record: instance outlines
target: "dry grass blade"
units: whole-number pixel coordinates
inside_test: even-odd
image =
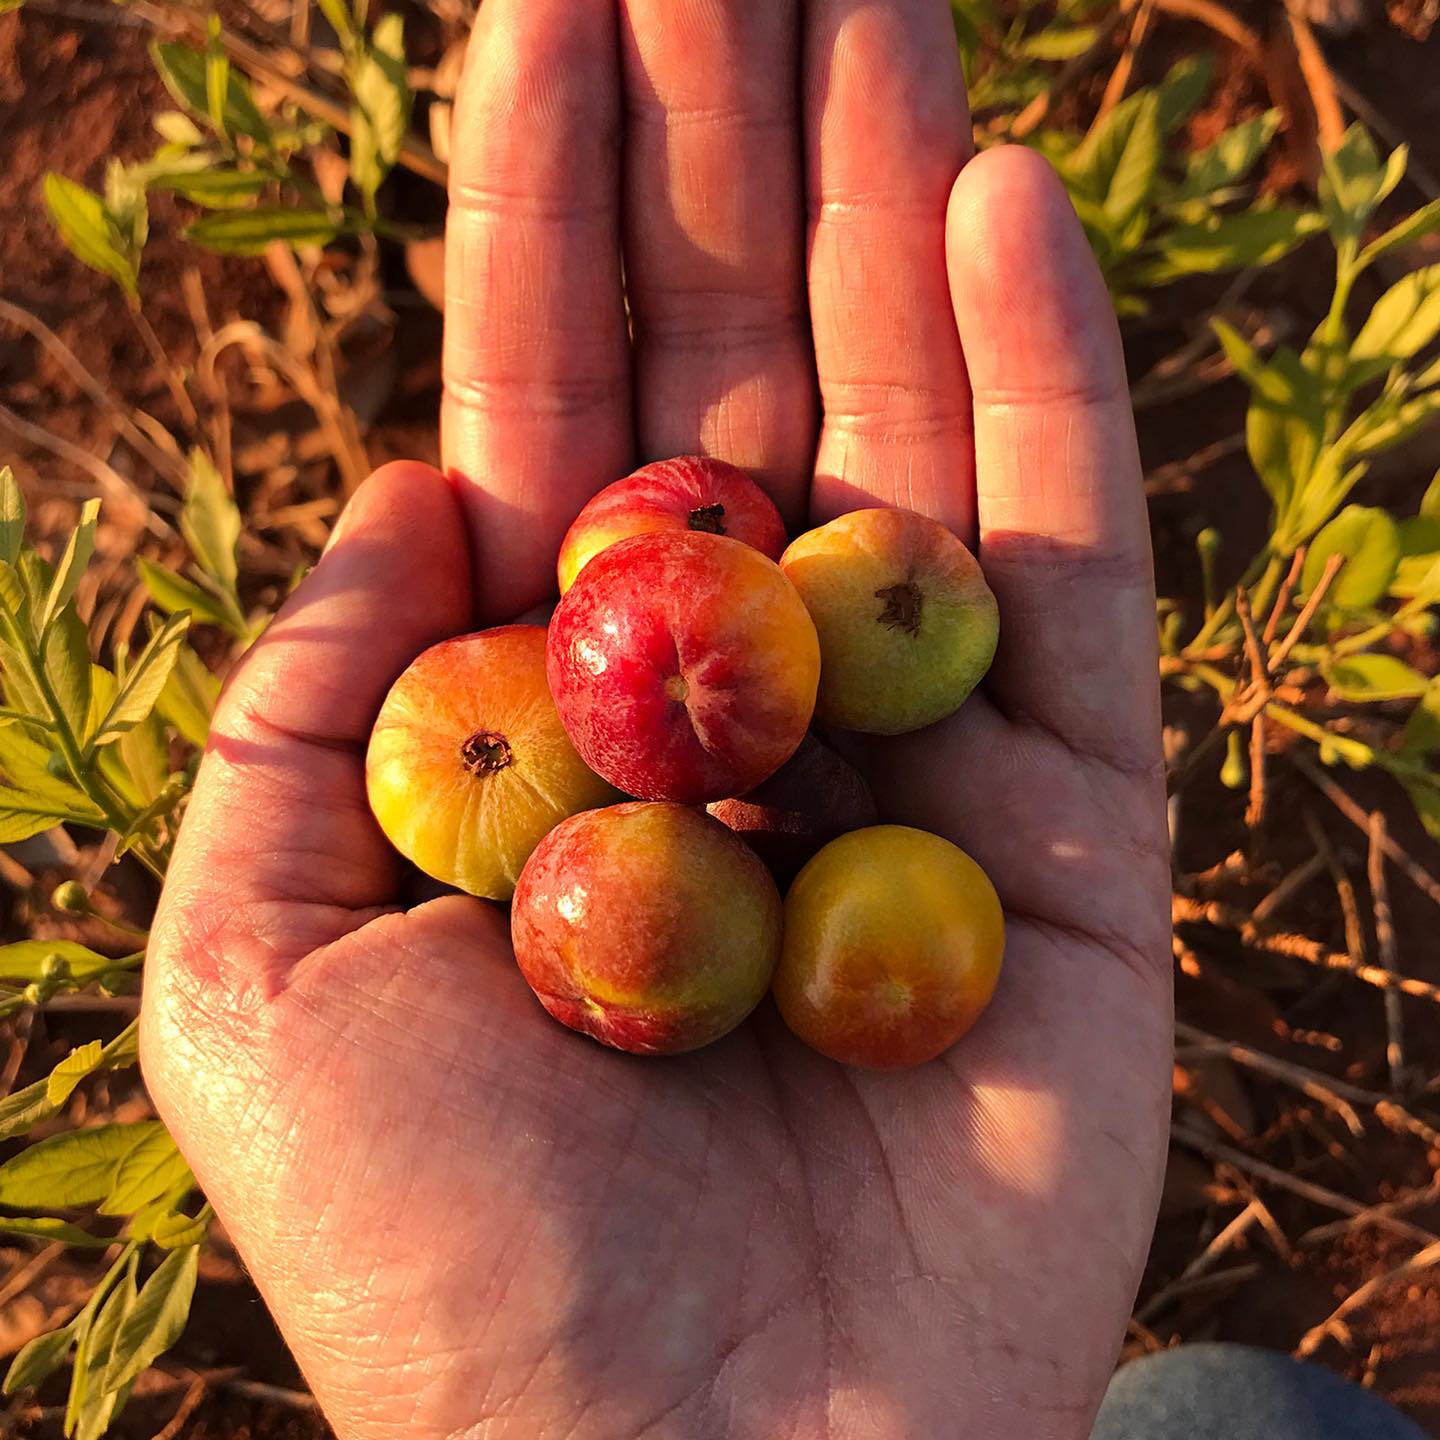
[[[1259,1208],[1256,1202],[1251,1201],[1217,1233],[1201,1253],[1190,1262],[1176,1279],[1160,1289],[1136,1310],[1134,1319],[1142,1325],[1146,1325],[1170,1303],[1185,1293],[1188,1284],[1212,1269],[1221,1257],[1244,1237],[1260,1219]]]
[[[1440,1201],[1440,1179],[1396,1199],[1364,1208],[1344,1220],[1329,1222],[1306,1231],[1300,1236],[1299,1243],[1305,1246],[1314,1245],[1382,1222],[1385,1218],[1398,1216],[1407,1211]]]
[[[1247,1176],[1348,1216],[1357,1216],[1368,1208],[1351,1198],[1252,1157],[1237,1149],[1181,1126],[1174,1126],[1171,1133],[1176,1142],[1213,1160],[1223,1161]],[[1440,1239],[1430,1232],[1391,1215],[1374,1215],[1371,1223],[1405,1236],[1421,1244],[1428,1245]]]
[[[1294,1352],[1301,1359],[1311,1356],[1347,1317],[1370,1300],[1378,1292],[1398,1279],[1432,1267],[1440,1262],[1440,1239],[1424,1248],[1405,1262],[1363,1284],[1346,1298],[1326,1319],[1302,1336]]]
[[[1322,574],[1286,636],[1270,654],[1269,663],[1272,672],[1278,671],[1297,643],[1302,639],[1332,583],[1344,563],[1344,555],[1334,554],[1328,558]]]
[[[1397,946],[1386,877],[1384,845],[1387,830],[1383,814],[1377,810],[1370,818],[1367,874],[1370,886],[1379,959],[1383,968],[1394,972],[1397,962]],[[1384,996],[1387,1043],[1386,1053],[1392,1091],[1403,1090],[1405,1062],[1405,1046],[1400,996],[1394,989],[1386,989]]]
[[[1359,1088],[1236,1042],[1212,1035],[1196,1027],[1177,1020],[1174,1031],[1179,1039],[1202,1048],[1205,1053],[1220,1054],[1245,1067],[1284,1082],[1324,1105],[1339,1117],[1354,1136],[1363,1136],[1364,1126],[1350,1101],[1366,1104],[1382,1103],[1386,1097]]]
[[[1293,758],[1296,768],[1329,799],[1342,814],[1361,830],[1368,834],[1370,821],[1368,812],[1356,802],[1341,786],[1324,774],[1320,767],[1303,755],[1297,753]],[[1388,833],[1381,839],[1381,846],[1385,853],[1411,880],[1431,900],[1440,905],[1440,882],[1415,860]]]

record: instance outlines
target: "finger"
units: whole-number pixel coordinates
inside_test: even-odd
[[[637,430],[641,456],[655,459],[696,452],[715,455],[754,472],[793,522],[801,518],[815,451],[816,398],[804,281],[797,0],[623,0],[621,32],[626,98],[626,275],[635,334]]]
[[[1075,749],[1124,767],[1150,768],[1158,754],[1158,696],[1154,594],[1147,516],[1123,356],[1112,304],[1059,178],[1038,154],[1016,147],[987,152],[969,165],[956,184],[950,207],[948,252],[954,304],[973,387],[981,559],[999,602],[1002,641],[987,684],[995,701],[1014,720],[1043,725]]]
[[[554,558],[566,526],[592,492],[630,469],[629,360],[620,271],[619,90],[614,0],[486,0],[471,38],[456,111],[446,241],[446,292],[442,448],[447,469],[460,477],[485,617],[509,616],[544,598],[554,588]]]
[[[222,928],[244,937],[239,951],[267,974],[281,974],[299,956],[347,932],[396,897],[396,862],[366,803],[363,758],[370,727],[390,684],[421,649],[468,626],[472,600],[460,507],[444,477],[427,466],[402,462],[378,470],[353,496],[327,552],[232,676],[213,718],[210,740],[168,875],[159,927],[168,915],[184,916],[186,927],[211,933]],[[197,962],[219,949],[196,935],[186,949]]]
[[[807,180],[810,209],[809,290],[823,416],[812,505],[821,520],[865,504],[894,503],[925,511],[967,536],[973,523],[970,403],[961,351],[949,305],[945,266],[945,208],[953,182],[971,149],[969,122],[951,16],[945,0],[890,0],[862,5],[853,0],[809,0],[805,64]]]

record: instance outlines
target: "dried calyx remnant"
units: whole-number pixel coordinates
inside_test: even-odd
[[[913,636],[918,634],[921,626],[922,594],[912,580],[879,589],[875,593],[876,597],[884,602],[878,618],[879,623],[891,628],[898,628]]]
[[[511,747],[503,735],[489,731],[477,731],[466,739],[461,746],[462,761],[469,772],[477,776],[484,776],[496,773],[510,765],[513,759]]]
[[[691,530],[721,535],[727,534],[724,526],[725,508],[723,504],[716,503],[696,507],[689,512],[688,525]]]

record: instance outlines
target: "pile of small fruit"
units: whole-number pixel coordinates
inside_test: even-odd
[[[744,471],[711,459],[688,457],[651,464],[596,494],[568,530],[558,559],[560,602],[547,627],[513,624],[445,641],[422,653],[388,693],[366,756],[369,803],[388,838],[419,870],[475,896],[510,901],[515,960],[545,1009],[565,1025],[627,1052],[668,1055],[704,1046],[737,1026],[772,988],[781,1016],[800,1039],[842,1063],[890,1069],[934,1059],[972,1025],[994,992],[1005,942],[1001,906],[981,867],[950,842],[916,829],[882,823],[866,779],[809,728],[889,736],[919,729],[952,714],[983,676],[996,650],[997,606],[974,556],[942,524],[900,508],[856,510],[787,543],[779,511]]]

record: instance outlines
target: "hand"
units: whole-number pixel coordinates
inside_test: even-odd
[[[1108,299],[1060,185],[1034,154],[1002,149],[975,158],[944,0],[485,0],[458,109],[449,234],[444,445],[455,488],[421,465],[387,466],[356,494],[326,555],[227,687],[157,921],[144,1001],[143,1058],[150,1086],[342,1438],[514,1437],[530,1440],[788,1440],[963,1435],[972,1440],[1083,1440],[1113,1362],[1148,1240],[1164,1157],[1170,1036],[1167,886],[1148,533],[1122,359]],[[1002,649],[984,692],[936,730],[868,747],[885,815],[948,835],[986,866],[1008,909],[1009,947],[997,1000],[975,1030],[942,1060],[907,1074],[847,1072],[794,1043],[768,1007],[726,1042],[682,1060],[631,1060],[563,1031],[541,1013],[511,963],[504,911],[463,896],[401,909],[399,867],[367,812],[361,764],[369,725],[391,680],[424,645],[541,601],[563,528],[589,493],[643,459],[702,449],[758,472],[796,526],[861,504],[902,503],[938,516],[977,546],[1001,605]],[[634,347],[620,288],[622,245]]]

